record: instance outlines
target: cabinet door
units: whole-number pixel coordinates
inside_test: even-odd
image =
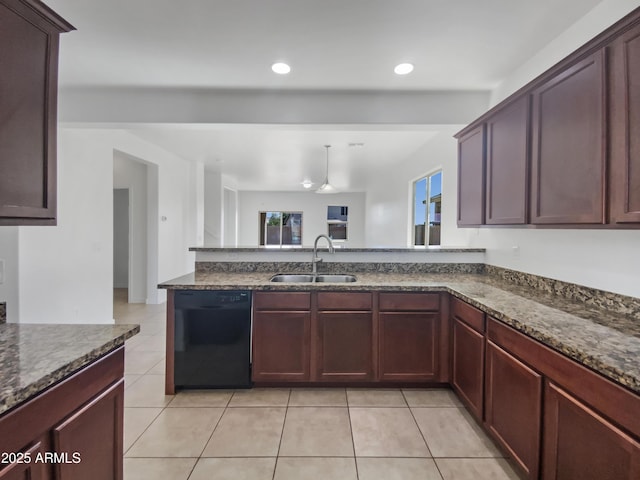
[[[531,224],[596,224],[604,222],[604,210],[603,206],[605,177],[604,68],[603,52],[599,51],[552,78],[533,92]]]
[[[611,146],[610,207],[610,219],[614,223],[640,222],[640,24],[617,39],[609,50],[611,52],[609,69],[611,90],[610,129]]]
[[[438,373],[438,323],[440,317],[438,313],[411,312],[387,312],[379,314],[379,379],[385,381],[401,381],[410,382],[436,380]]]
[[[491,341],[487,341],[486,352],[486,377],[485,420],[488,429],[530,479],[537,479],[539,474],[542,390],[542,376],[537,373]]]
[[[46,480],[53,477],[51,476],[49,465],[37,459],[38,454],[43,455],[47,451],[42,441],[38,441],[19,452],[10,452],[18,454],[14,463],[6,464],[0,463],[0,480]]]
[[[543,480],[637,480],[640,476],[640,444],[593,411],[573,396],[549,382],[545,390],[545,403]]]
[[[43,224],[55,224],[56,208],[56,171],[57,73],[59,33],[73,28],[39,3],[32,8],[28,6],[30,2],[20,2],[16,0],[3,0],[0,4],[0,61],[2,68],[0,91],[0,225]]]
[[[56,463],[54,467],[56,472],[56,478],[60,480],[122,480],[123,472],[123,414],[124,380],[121,380],[87,404],[61,424],[53,428],[53,444],[55,452],[65,457],[65,463]]]
[[[493,115],[487,122],[486,187],[486,224],[523,224],[527,223],[528,187],[528,143],[529,119],[528,96],[524,96]]]
[[[254,381],[294,382],[301,381],[308,381],[310,377],[310,311],[255,311],[253,321],[253,352],[252,377]]]
[[[458,148],[458,213],[457,222],[458,226],[478,226],[484,223],[485,206],[484,202],[485,196],[484,192],[485,174],[485,136],[484,125],[481,125],[459,139]]]
[[[352,381],[373,381],[375,377],[374,372],[374,345],[373,316],[371,312],[346,311],[322,311],[317,313],[317,331],[315,336],[316,346],[316,379],[325,382]]]
[[[452,385],[454,389],[470,409],[471,413],[480,421],[483,417],[483,398],[485,346],[484,335],[479,333],[457,318],[452,319]]]

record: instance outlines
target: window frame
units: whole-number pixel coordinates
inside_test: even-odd
[[[422,247],[437,246],[441,245],[441,241],[437,244],[430,245],[429,241],[429,227],[434,221],[431,217],[430,207],[431,191],[431,178],[439,174],[440,174],[440,205],[442,204],[443,168],[439,168],[419,177],[412,181],[411,214],[411,247]],[[424,245],[416,245],[416,227],[418,226],[416,223],[416,204],[417,184],[426,179],[426,194],[424,206],[425,218]],[[440,221],[438,225],[442,224],[440,210]]]

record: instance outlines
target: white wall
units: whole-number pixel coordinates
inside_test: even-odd
[[[19,278],[20,322],[41,323],[112,323],[113,253],[113,158],[115,149],[157,166],[157,191],[158,215],[167,219],[158,221],[157,259],[158,265],[157,281],[160,282],[193,271],[194,255],[187,250],[196,240],[194,212],[189,209],[189,199],[196,189],[192,183],[191,164],[170,153],[125,132],[115,130],[60,128],[58,138],[58,227],[20,227]],[[164,299],[164,292],[154,288],[160,302]]]
[[[493,91],[491,95],[491,106],[495,105],[577,49],[632,11],[640,6],[639,0],[604,0],[582,18],[539,51],[539,52],[504,79]]]
[[[288,91],[269,89],[261,91],[243,89],[239,90],[174,89],[104,88],[69,88],[61,91],[59,102],[59,118],[65,122],[182,123],[343,124],[459,124],[469,122],[483,112],[490,97],[487,91],[446,91],[430,92],[408,91],[316,91],[310,90]]]
[[[443,185],[442,194],[441,244],[447,246],[463,246],[467,244],[468,233],[456,228],[457,194],[457,142],[453,136],[462,126],[444,126],[427,141],[424,146],[408,158],[399,160],[386,171],[377,172],[371,187],[367,192],[366,211],[366,247],[410,247],[411,240],[413,193],[413,181],[438,170],[442,170]]]
[[[114,188],[113,225],[113,243],[114,247],[113,266],[114,288],[129,288],[129,240],[130,236],[129,231],[129,189],[123,188]]]
[[[633,296],[640,297],[640,230],[621,230],[609,231],[587,230],[533,230],[498,228],[467,229],[470,245],[487,248],[487,263]],[[639,5],[637,0],[605,0],[542,50],[510,75],[493,93],[492,100],[494,104],[522,86],[582,45]]]
[[[204,175],[204,245],[211,246],[222,246],[222,225],[223,195],[222,178],[221,173],[205,170]]]
[[[348,206],[348,241],[339,243],[349,247],[361,247],[365,245],[365,206],[366,196],[363,192],[353,193],[319,194],[312,192],[270,192],[238,191],[238,245],[242,247],[258,245],[259,237],[259,212],[270,211],[282,211],[303,212],[302,223],[302,240],[303,246],[312,246],[318,234],[327,234],[327,206]]]
[[[147,259],[148,240],[147,223],[148,210],[147,205],[147,165],[119,151],[115,151],[113,158],[114,189],[126,188],[129,192],[129,251],[128,274],[128,302],[133,303],[145,303],[147,299],[147,283],[154,280],[148,278]]]
[[[7,322],[17,322],[19,315],[19,227],[2,226],[0,229],[0,259],[4,260],[4,280],[0,287],[0,302],[7,302]]]

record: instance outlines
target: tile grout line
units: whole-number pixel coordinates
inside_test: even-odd
[[[442,479],[444,478],[439,468],[427,441],[424,433],[421,429],[416,419],[413,411],[411,406],[409,406],[409,402],[407,400],[403,389],[401,389],[402,396],[404,398],[410,413],[420,434],[431,457],[431,459],[437,470],[439,475]]]
[[[356,472],[356,479],[358,480],[360,479],[357,458],[355,443],[353,432],[353,428],[351,418],[351,407],[349,404],[347,389],[345,387],[345,397],[347,404],[347,411],[349,419],[350,432],[351,436],[352,444],[354,455],[354,461]]]
[[[195,468],[198,464],[202,458],[204,451],[211,440],[224,415],[225,414],[230,403],[232,399],[236,392],[234,391],[227,401],[224,408],[222,413],[216,423],[209,437],[205,443],[192,468],[188,475],[186,480],[189,480]],[[175,400],[175,395],[174,398]],[[210,407],[213,408],[215,407]]]
[[[272,477],[272,480],[275,480],[276,470],[280,456],[280,453],[286,420],[289,408],[292,390],[289,387],[288,392],[287,403],[285,407],[285,415],[283,421],[281,433],[275,460]]]

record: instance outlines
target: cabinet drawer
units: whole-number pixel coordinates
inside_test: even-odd
[[[372,310],[372,294],[369,292],[318,292],[317,299],[318,309],[323,310]]]
[[[451,312],[452,316],[462,321],[480,333],[484,333],[485,329],[485,314],[478,309],[459,299],[452,297],[451,304]]]
[[[440,294],[436,293],[381,293],[379,297],[379,307],[381,311],[438,311],[440,307]]]
[[[310,292],[254,292],[253,297],[253,302],[255,310],[310,310]]]

